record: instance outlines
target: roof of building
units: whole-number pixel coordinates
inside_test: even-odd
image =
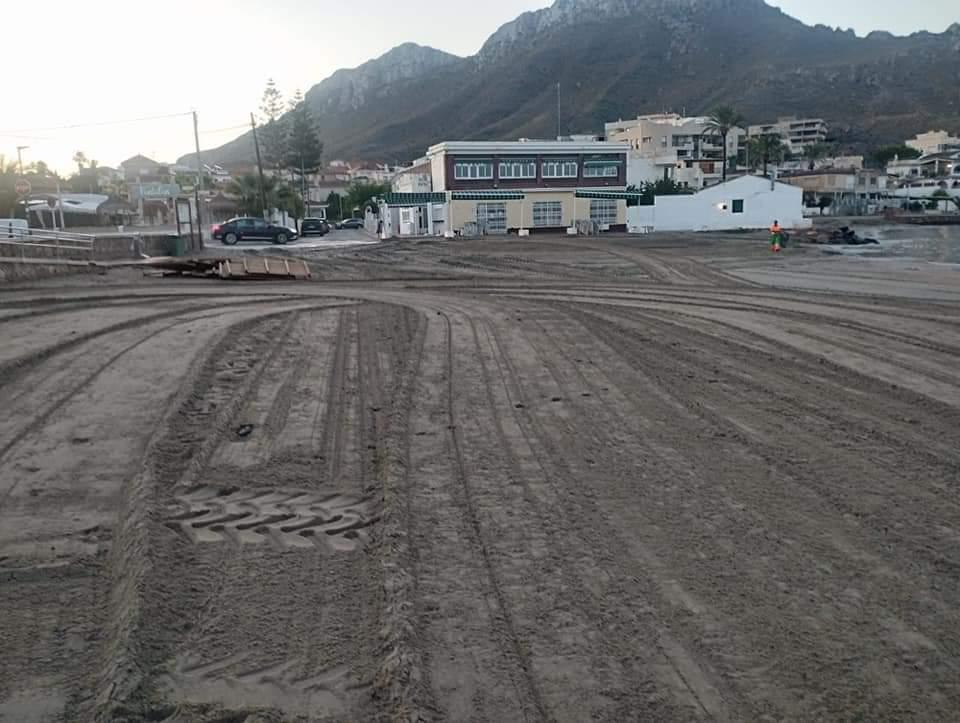
[[[848,168],[825,167],[813,170],[803,170],[793,171],[783,174],[784,178],[817,176],[822,175],[854,175],[866,172],[864,169]]]
[[[429,148],[427,152],[428,156],[443,153],[555,153],[561,152],[576,153],[627,153],[631,146],[627,143],[592,141],[588,142],[531,140],[532,141],[450,141],[439,143]]]
[[[162,165],[162,164],[140,154],[138,154],[124,161],[120,165],[121,169],[129,165],[139,165],[146,164],[158,166]]]

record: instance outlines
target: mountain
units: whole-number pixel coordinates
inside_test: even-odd
[[[898,142],[915,133],[942,126],[958,131],[960,117],[960,22],[939,35],[922,31],[903,38],[879,31],[862,38],[849,31],[806,25],[760,0],[557,0],[551,7],[523,14],[494,32],[475,56],[463,58],[409,43],[357,68],[337,71],[306,94],[329,156],[387,161],[410,160],[439,140],[551,137],[556,133],[556,82],[561,82],[563,132],[601,131],[604,122],[667,109],[699,115],[722,103],[735,106],[754,124],[793,114],[827,118],[841,143],[855,150],[877,143]],[[251,160],[253,148],[248,135],[205,153],[205,160],[228,163]]]

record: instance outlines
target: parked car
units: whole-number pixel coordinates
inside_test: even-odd
[[[360,229],[364,228],[364,220],[359,218],[352,218],[341,221],[335,225],[339,229]]]
[[[306,236],[312,234],[323,236],[330,232],[330,227],[328,223],[325,219],[310,217],[312,218],[304,218],[301,223],[301,235]]]
[[[212,235],[215,240],[220,240],[226,245],[233,245],[241,241],[269,241],[275,244],[284,244],[298,237],[298,231],[285,226],[270,223],[260,218],[240,217],[231,219],[222,224],[214,225],[212,229]]]

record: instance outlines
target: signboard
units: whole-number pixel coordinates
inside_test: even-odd
[[[31,191],[32,187],[29,181],[25,179],[18,179],[15,184],[14,190],[18,195],[23,196],[28,195]]]

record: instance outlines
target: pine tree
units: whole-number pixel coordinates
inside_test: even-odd
[[[264,161],[267,166],[279,169],[283,164],[285,153],[285,147],[288,133],[283,104],[282,96],[273,79],[269,78],[262,96],[260,110],[262,127],[259,132]]]
[[[323,149],[312,115],[301,92],[297,90],[294,96],[289,102],[289,109],[287,117],[289,128],[289,135],[286,146],[286,165],[298,173],[308,173],[315,172],[321,165]]]

